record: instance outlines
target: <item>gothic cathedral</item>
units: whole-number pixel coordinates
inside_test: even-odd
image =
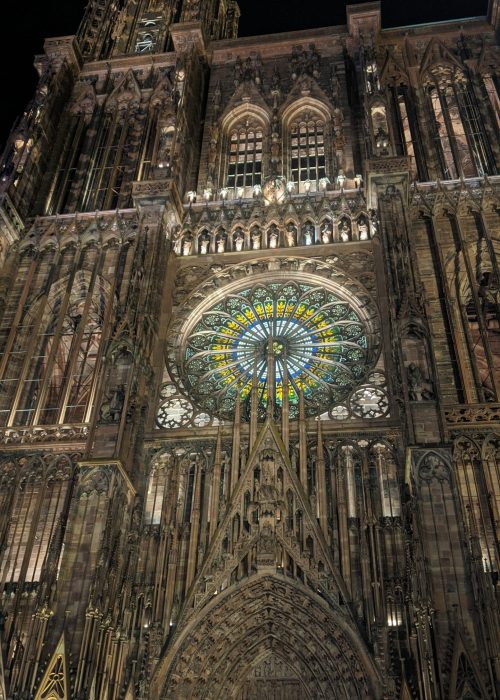
[[[500,479],[500,164],[499,0],[490,0],[489,16],[393,29],[382,28],[380,2],[348,5],[346,25],[237,39],[239,9],[235,0],[90,0],[77,35],[47,40],[35,64],[40,77],[35,95],[10,135],[0,168],[0,700],[475,700],[500,697],[499,541]]]

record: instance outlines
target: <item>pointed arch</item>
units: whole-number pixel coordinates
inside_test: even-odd
[[[316,97],[308,96],[297,99],[290,103],[283,109],[281,118],[283,127],[284,159],[284,170],[288,179],[294,182],[298,192],[318,191],[320,180],[326,180],[328,173],[331,168],[329,148],[331,129],[331,112],[327,105]]]
[[[270,118],[268,111],[258,104],[252,104],[247,102],[229,110],[220,121],[222,136],[219,158],[219,181],[221,185],[235,191],[240,196],[251,196],[253,188],[262,184],[263,178],[263,158],[266,151],[265,144],[267,143]]]
[[[429,42],[420,70],[420,78],[427,94],[427,108],[429,112],[432,137],[435,143],[436,151],[443,179],[455,179],[482,176],[494,173],[494,158],[486,134],[477,99],[468,79],[466,67],[458,60],[440,40],[433,39]]]
[[[7,390],[1,400],[8,425],[75,423],[88,422],[94,396],[97,361],[100,356],[100,347],[109,305],[113,302],[110,283],[96,273],[98,250],[94,245],[94,250],[89,250],[88,266],[94,265],[94,271],[80,270],[55,282],[47,294],[42,294],[32,304],[22,325],[30,331],[19,334],[6,375],[14,380],[7,383]],[[25,357],[20,367],[19,357]]]
[[[73,474],[73,465],[68,456],[60,455],[49,461],[38,457],[33,457],[27,460],[20,460],[17,466],[19,472],[15,489],[11,503],[10,517],[0,569],[0,589],[20,584],[29,588],[34,586],[40,581],[50,548],[58,537],[61,517],[68,505],[67,501],[70,491],[70,484]]]
[[[154,697],[211,698],[221,697],[236,698],[256,660],[261,661],[272,653],[290,665],[292,678],[301,678],[307,693],[305,697],[330,699],[341,698],[381,698],[381,685],[379,675],[365,648],[360,635],[339,609],[333,609],[321,597],[297,583],[292,583],[284,577],[266,574],[254,576],[244,584],[228,589],[213,597],[200,614],[194,616],[179,633],[165,656],[160,661],[152,685]]]
[[[494,473],[498,467],[498,449],[481,451],[481,446],[469,437],[461,436],[454,443],[453,459],[456,467],[455,472],[466,527],[471,543],[478,541],[481,553],[482,567],[485,572],[498,572],[500,567],[497,539],[497,521],[493,516],[498,507],[499,497],[492,488],[498,489],[497,485],[498,481],[496,474],[492,484],[489,478],[490,472],[489,467],[494,466]],[[491,441],[490,445],[495,446],[495,442]]]

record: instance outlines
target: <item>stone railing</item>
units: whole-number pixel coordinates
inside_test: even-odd
[[[500,423],[500,404],[496,403],[488,404],[465,404],[449,406],[444,408],[445,418],[448,425],[462,425],[467,424],[471,426],[481,425],[493,423]]]
[[[65,425],[13,427],[0,429],[0,449],[5,446],[16,445],[31,445],[40,443],[55,442],[81,442],[85,441],[88,435],[88,424],[65,424]]]

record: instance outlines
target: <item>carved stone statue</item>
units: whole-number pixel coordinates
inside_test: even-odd
[[[333,103],[337,106],[341,92],[341,87],[336,66],[332,70],[330,80],[330,86]]]
[[[351,231],[350,226],[347,221],[346,219],[342,219],[342,220],[339,225],[339,234],[342,241],[343,242],[348,242],[350,239],[350,235]]]
[[[358,219],[358,225],[359,239],[363,241],[369,239],[368,223],[365,217],[360,217],[360,219]]]
[[[272,248],[276,248],[278,244],[279,234],[277,227],[273,225],[270,230],[269,235],[269,247]]]
[[[319,54],[316,49],[315,44],[311,43],[309,46],[310,55],[309,53],[309,68],[313,76],[317,79],[320,75],[320,58]]]
[[[243,68],[242,61],[240,57],[239,56],[236,60],[235,64],[234,73],[234,83],[236,87],[242,82],[243,76]]]
[[[304,226],[303,231],[303,236],[305,245],[310,245],[313,243],[314,237],[314,229],[312,225],[313,224],[308,223]]]
[[[216,242],[216,247],[217,253],[223,253],[225,250],[225,237],[222,233],[217,237]]]
[[[291,71],[292,79],[294,80],[298,77],[300,62],[300,47],[295,45],[292,49],[292,54],[290,62],[291,64]]]
[[[295,225],[289,223],[286,229],[285,235],[287,244],[290,247],[294,247],[296,244],[296,230],[297,232]]]
[[[236,232],[234,239],[235,250],[240,253],[243,249],[244,241],[244,236],[240,228]]]
[[[101,421],[107,423],[118,423],[120,419],[124,404],[125,398],[125,385],[121,384],[116,387],[116,388],[101,405],[100,413]]]
[[[210,245],[210,240],[208,236],[202,236],[200,239],[200,243],[199,248],[200,254],[204,255],[208,253],[209,243]]]
[[[433,398],[433,395],[431,390],[426,387],[431,384],[428,379],[424,379],[420,368],[412,361],[407,368],[407,376],[409,397],[411,401],[418,401],[429,400]]]
[[[371,235],[373,236],[377,234],[379,229],[379,224],[378,211],[375,209],[371,209],[369,213],[370,215],[370,223]]]
[[[254,229],[252,232],[251,236],[252,240],[252,249],[255,250],[259,250],[261,247],[261,234],[259,229]]]
[[[331,236],[332,232],[331,225],[327,222],[325,222],[321,228],[321,239],[324,244],[329,244],[331,241]]]

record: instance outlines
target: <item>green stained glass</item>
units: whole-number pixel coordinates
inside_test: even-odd
[[[273,349],[276,403],[283,405],[284,377],[288,376],[288,395],[291,415],[296,415],[300,390],[304,393],[307,413],[311,415],[326,409],[330,401],[344,398],[363,378],[370,363],[366,324],[359,309],[329,289],[301,282],[272,282],[258,284],[228,296],[203,313],[188,335],[183,354],[183,370],[189,392],[197,403],[209,410],[216,406],[219,414],[231,418],[238,391],[243,401],[249,399],[254,371],[257,377],[260,405],[264,408],[268,400],[268,364],[269,338]]]

